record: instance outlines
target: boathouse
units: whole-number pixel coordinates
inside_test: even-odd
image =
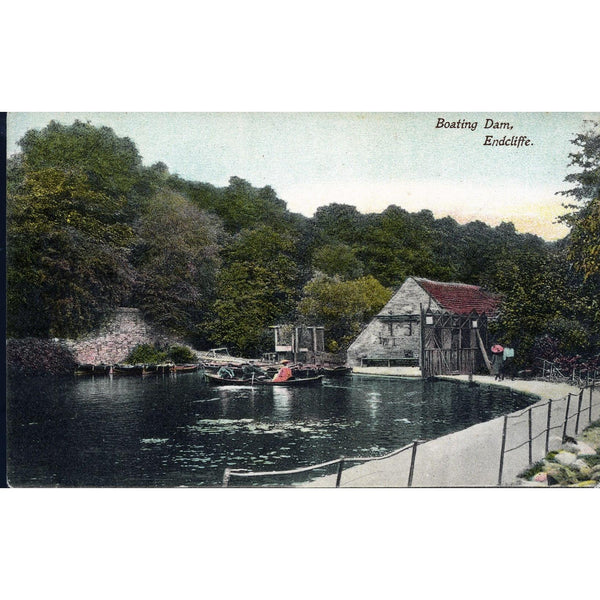
[[[284,324],[269,327],[273,330],[274,336],[274,340],[275,352],[272,358],[278,361],[285,359],[292,360],[293,362],[314,363],[321,363],[324,352],[324,326],[310,326],[302,324]]]
[[[353,367],[376,366],[394,366],[419,367],[424,377],[445,374],[467,374],[489,369],[488,355],[490,344],[487,322],[495,317],[499,306],[499,298],[478,286],[459,283],[438,282],[418,277],[409,277],[384,307],[365,328],[348,349],[348,364]]]

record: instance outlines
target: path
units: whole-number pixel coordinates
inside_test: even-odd
[[[442,437],[418,446],[413,477],[413,487],[480,487],[497,486],[504,417],[500,417]],[[550,383],[542,381],[508,380],[497,382],[490,376],[474,376],[475,383],[501,386],[540,397],[539,401],[532,405],[532,431],[534,436],[545,429],[548,415],[547,400],[552,398],[551,427],[558,427],[549,433],[549,450],[558,448],[562,441],[562,424],[565,419],[567,394],[572,393],[569,415],[576,413],[580,389],[569,385]],[[399,455],[346,468],[343,472],[340,487],[405,487],[408,480],[411,452],[407,450]],[[502,479],[503,485],[514,485],[519,472],[528,466],[528,444],[505,454]],[[514,412],[508,420],[506,450],[528,439],[528,415],[526,410]],[[533,462],[545,456],[545,434],[533,441]],[[590,391],[586,390],[583,396],[582,408],[584,412],[580,417],[579,432],[587,426]],[[335,474],[306,483],[306,487],[335,487]],[[600,419],[600,390],[595,389],[592,398],[592,420]],[[576,418],[568,420],[567,434],[573,436],[575,431]],[[444,379],[469,381],[467,376],[449,376]]]

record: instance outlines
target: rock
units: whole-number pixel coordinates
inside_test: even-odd
[[[554,460],[559,463],[565,466],[569,466],[573,464],[577,458],[576,454],[570,452],[562,451],[556,455]]]
[[[554,436],[550,436],[548,441],[549,441],[548,447],[549,446],[549,451],[554,451],[559,450],[562,446],[562,437]]]
[[[593,455],[596,454],[596,450],[588,444],[582,441],[580,441],[574,446],[574,450],[579,454],[589,455]]]
[[[547,473],[545,472],[539,472],[541,473],[537,473],[534,477],[533,480],[537,482],[547,482]]]

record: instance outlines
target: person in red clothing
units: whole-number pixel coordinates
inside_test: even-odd
[[[292,371],[288,366],[289,360],[281,361],[282,366],[278,372],[273,379],[274,382],[281,382],[286,381],[293,376]]]

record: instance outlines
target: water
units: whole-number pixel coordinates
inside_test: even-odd
[[[8,475],[11,486],[133,487],[220,486],[225,467],[267,471],[290,469],[331,460],[342,456],[380,456],[414,440],[435,438],[529,405],[533,398],[498,388],[439,381],[434,382],[355,376],[325,380],[322,387],[309,388],[261,387],[211,387],[204,383],[201,373],[143,377],[25,378],[9,382],[7,415],[8,425]],[[284,478],[243,480],[244,485],[287,485],[332,471]]]

